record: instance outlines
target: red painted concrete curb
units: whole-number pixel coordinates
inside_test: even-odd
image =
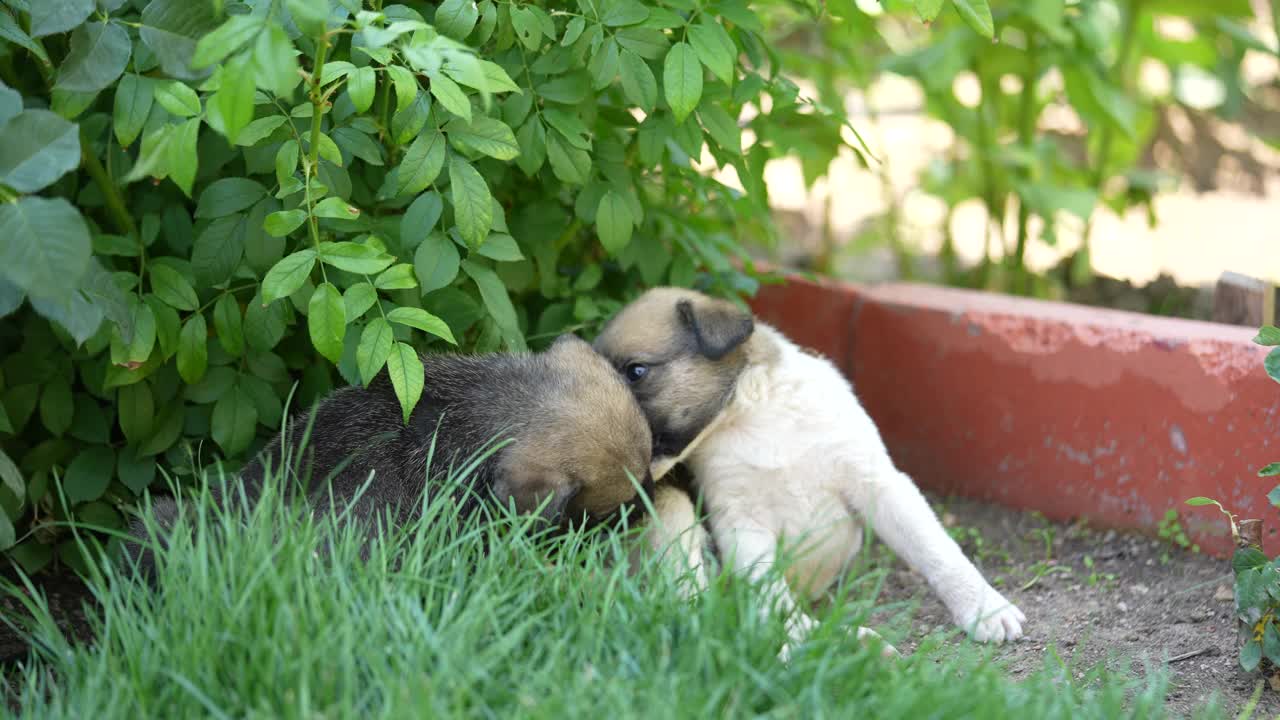
[[[854,381],[859,397],[877,423],[896,463],[923,487],[1041,512],[1054,520],[1085,518],[1097,526],[1138,529],[1154,534],[1167,509],[1176,508],[1189,535],[1206,552],[1224,556],[1232,551],[1228,527],[1216,509],[1186,507],[1185,499],[1200,495],[1216,498],[1242,518],[1263,518],[1267,552],[1280,553],[1280,518],[1265,498],[1277,479],[1256,477],[1257,469],[1280,456],[1271,441],[1280,431],[1280,389],[1261,368],[1267,350],[1251,343],[1252,329],[930,286],[893,284],[870,287],[792,279],[788,284],[763,287],[752,303],[758,315],[796,341],[826,354]]]

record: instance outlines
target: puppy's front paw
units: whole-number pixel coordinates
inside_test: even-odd
[[[881,657],[885,659],[893,659],[900,658],[901,654],[894,646],[889,643],[877,632],[869,628],[863,627],[859,627],[856,632],[856,636],[859,642],[866,646],[874,647],[879,643]]]
[[[1016,640],[1023,635],[1022,625],[1026,622],[1026,615],[988,584],[978,596],[977,601],[962,612],[956,613],[955,622],[978,642],[993,642],[997,644]]]

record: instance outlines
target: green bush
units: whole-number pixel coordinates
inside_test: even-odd
[[[588,0],[539,4],[460,0],[383,5],[381,0],[0,0],[0,479],[0,549],[30,572],[57,556],[78,563],[65,521],[111,528],[162,469],[181,477],[218,458],[233,468],[275,431],[296,381],[295,405],[387,369],[407,413],[422,393],[419,351],[535,348],[562,332],[589,329],[639,286],[666,283],[725,293],[754,292],[758,277],[738,240],[771,237],[762,173],[766,160],[787,150],[775,129],[801,124],[838,130],[842,120],[802,99],[764,38],[762,22],[743,0]],[[723,185],[698,165],[705,157],[735,172],[746,192]],[[739,126],[743,108],[767,96],[768,111]]]
[[[948,282],[1026,294],[1049,295],[1051,279],[1032,277],[1023,260],[1033,233],[1051,245],[1062,232],[1080,232],[1085,244],[1062,283],[1070,288],[1093,281],[1088,242],[1098,213],[1142,210],[1156,223],[1154,198],[1184,182],[1201,191],[1217,186],[1220,171],[1264,185],[1265,175],[1250,150],[1226,148],[1217,126],[1232,123],[1273,147],[1280,147],[1280,108],[1271,79],[1250,78],[1244,64],[1249,55],[1273,63],[1280,50],[1265,30],[1280,33],[1280,2],[1149,0],[953,0],[884,0],[839,22],[798,22],[801,12],[781,8],[765,17],[780,28],[789,28],[776,45],[787,70],[812,82],[819,102],[838,107],[853,88],[859,91],[868,115],[857,123],[864,133],[896,122],[867,90],[887,75],[909,79],[923,98],[922,113],[954,132],[954,147],[930,162],[918,179],[920,189],[944,203],[946,213],[940,225]],[[885,184],[884,211],[853,247],[887,243],[898,251],[899,272],[909,279],[914,271],[906,245],[912,238],[902,202],[888,181],[892,157],[872,167]],[[986,259],[974,273],[962,272],[951,250],[950,220],[957,205],[977,200],[987,215]],[[837,148],[834,144],[803,155],[807,180],[823,175]],[[1141,73],[1167,79],[1167,87],[1139,82]],[[823,269],[831,267],[830,248],[816,263]],[[957,93],[958,79],[970,82],[970,93]],[[1191,124],[1191,138],[1172,127]]]

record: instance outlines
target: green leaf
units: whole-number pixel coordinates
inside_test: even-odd
[[[155,458],[138,456],[138,448],[131,447],[122,449],[118,458],[117,473],[122,483],[136,494],[141,494],[154,480],[157,468]]]
[[[987,0],[952,0],[952,4],[967,24],[976,32],[989,39],[994,38],[994,23],[991,11]]]
[[[402,342],[395,342],[387,358],[387,370],[395,393],[401,404],[403,415],[403,421],[407,425],[412,411],[421,397],[424,385],[424,369],[421,360],[413,348]]]
[[[555,107],[550,107],[542,112],[543,119],[560,133],[570,145],[583,150],[589,150],[591,146],[590,131],[577,115]]]
[[[582,185],[587,181],[592,164],[590,155],[586,151],[576,147],[561,138],[560,134],[552,132],[546,136],[546,145],[547,157],[552,167],[555,176],[563,182],[573,185]]]
[[[1269,561],[1265,554],[1256,548],[1250,547],[1237,549],[1232,558],[1231,563],[1234,573],[1239,574],[1248,570],[1260,569],[1266,565]]]
[[[167,76],[184,79],[196,79],[204,75],[191,67],[191,62],[198,40],[216,29],[219,24],[211,3],[185,0],[151,0],[142,12],[140,35],[143,41],[154,52]]]
[[[547,137],[545,127],[536,115],[528,119],[517,132],[516,136],[522,152],[516,159],[517,164],[527,177],[532,177],[542,167],[546,159],[547,147]]]
[[[97,92],[111,85],[124,71],[131,55],[131,43],[127,31],[119,25],[103,23],[87,23],[76,28],[71,37],[70,50],[59,68],[55,87],[60,90],[76,92]]]
[[[655,60],[663,57],[670,46],[670,42],[665,34],[659,30],[646,27],[628,27],[616,33],[615,38],[621,47],[649,60]]]
[[[918,15],[923,22],[928,23],[932,23],[942,9],[943,4],[943,0],[915,0],[915,8]]]
[[[306,248],[289,255],[277,262],[267,273],[262,284],[262,299],[266,305],[278,299],[291,295],[303,286],[314,266],[317,254],[313,248]]]
[[[575,16],[567,23],[565,31],[560,43],[561,47],[568,47],[572,45],[581,37],[582,33],[586,26],[586,22],[582,16]]]
[[[289,97],[300,81],[300,67],[297,61],[295,48],[285,31],[273,23],[258,36],[254,46],[252,60],[256,82],[259,88],[285,98]]]
[[[94,8],[94,0],[34,0],[30,5],[30,35],[36,38],[68,31],[78,26],[89,17]]]
[[[726,83],[732,83],[734,76],[734,66],[737,55],[737,50],[731,38],[721,25],[709,16],[704,15],[702,21],[688,28],[688,38],[699,60],[718,78]]]
[[[480,89],[494,94],[508,92],[523,94],[521,88],[516,84],[502,67],[491,61],[480,59],[479,64],[484,81],[485,87]]]
[[[0,552],[7,551],[11,549],[16,543],[16,531],[6,513],[0,512]],[[18,562],[15,556],[14,561]]]
[[[149,384],[144,381],[121,387],[117,394],[117,411],[119,425],[126,439],[133,443],[139,442],[152,432],[155,409],[153,394]]]
[[[520,42],[530,51],[537,51],[541,46],[543,39],[542,27],[535,12],[529,6],[513,6],[510,10],[510,15],[513,28]]]
[[[258,421],[257,409],[252,399],[238,384],[229,392],[220,397],[214,406],[211,419],[211,431],[214,439],[227,456],[236,456],[248,449],[254,438]]]
[[[350,321],[360,318],[377,303],[377,294],[375,288],[369,282],[362,282],[351,286],[344,292],[343,296],[346,318]]]
[[[242,146],[253,146],[268,138],[280,127],[284,124],[287,118],[281,115],[273,115],[250,121],[235,137],[235,144]]]
[[[630,207],[624,197],[611,190],[601,198],[596,215],[597,232],[601,242],[610,255],[617,256],[630,242],[634,224],[634,220]]]
[[[619,48],[615,39],[611,38],[604,42],[600,48],[592,57],[588,67],[592,80],[592,88],[598,91],[612,84],[619,71]]]
[[[664,95],[671,108],[676,122],[681,122],[693,112],[701,98],[703,86],[702,68],[695,51],[688,43],[681,42],[674,45],[668,53],[664,62]]]
[[[454,208],[454,218],[463,239],[470,247],[479,247],[489,233],[493,220],[493,200],[488,186],[483,177],[465,159],[454,155],[450,159],[449,170],[451,202]]]
[[[438,193],[432,191],[421,194],[410,205],[403,216],[400,227],[401,246],[407,250],[417,248],[421,243],[434,229],[442,214],[443,208],[443,201]]]
[[[185,278],[176,270],[166,265],[153,264],[149,267],[152,289],[158,298],[178,310],[193,311],[198,307],[199,303],[195,290]]]
[[[152,79],[134,74],[124,74],[115,90],[113,118],[115,136],[122,147],[128,147],[139,135],[151,110],[154,98],[154,83]]]
[[[447,36],[459,41],[464,40],[471,32],[480,16],[474,0],[446,0],[438,7],[433,21],[437,30]]]
[[[245,343],[241,310],[239,305],[232,293],[225,293],[218,300],[214,307],[213,314],[214,328],[222,348],[231,356],[238,357],[243,354]]]
[[[514,133],[509,126],[499,120],[485,116],[477,116],[470,123],[458,117],[448,123],[444,128],[452,145],[460,150],[477,152],[499,160],[511,160],[518,156],[519,148]]]
[[[437,99],[444,108],[454,115],[470,122],[472,115],[471,104],[463,90],[452,80],[442,74],[431,77],[430,92]]]
[[[285,237],[304,223],[307,218],[306,210],[296,209],[287,211],[277,211],[267,216],[264,221],[264,229],[266,233],[274,237]]]
[[[445,137],[438,131],[433,129],[422,132],[409,147],[399,167],[397,195],[412,195],[423,191],[437,178],[444,164],[446,154]]]
[[[283,303],[265,304],[260,295],[256,295],[246,307],[244,329],[247,345],[254,350],[263,351],[271,350],[283,337],[287,328],[287,304]]]
[[[0,485],[6,487],[9,491],[19,502],[23,501],[26,494],[26,485],[21,471],[3,449],[0,449]],[[0,405],[0,413],[3,413],[3,407]],[[0,512],[0,516],[5,516],[4,512]]]
[[[45,385],[41,395],[39,409],[41,420],[44,426],[52,435],[60,437],[70,428],[74,415],[74,405],[71,387],[65,379],[55,378]]]
[[[173,115],[183,118],[192,117],[200,114],[201,108],[199,97],[193,88],[177,80],[159,84],[155,91],[155,101]]]
[[[180,335],[177,356],[177,367],[180,377],[188,384],[195,384],[203,378],[208,366],[208,335],[207,324],[202,314],[196,313],[191,315],[183,327]]]
[[[414,265],[406,263],[401,263],[392,266],[375,278],[374,285],[377,289],[389,290],[410,289],[417,287],[417,282],[414,276]]]
[[[340,198],[334,197],[329,197],[316,204],[312,211],[316,217],[323,218],[354,220],[360,216],[360,210]]]
[[[172,135],[165,149],[171,179],[189,198],[198,167],[197,141],[200,124],[200,118],[192,118],[175,127]]]
[[[361,274],[374,274],[382,271],[392,264],[395,258],[379,248],[354,242],[323,242],[320,247],[320,261],[346,271]]]
[[[490,316],[501,330],[514,350],[525,350],[524,341],[520,334],[516,314],[505,287],[500,278],[491,269],[467,259],[461,265],[463,270],[475,282]]]
[[[485,241],[477,251],[480,255],[502,262],[515,262],[525,259],[513,237],[504,233],[492,233]]]
[[[1262,653],[1261,642],[1251,637],[1241,648],[1239,652],[1239,662],[1242,668],[1247,672],[1252,672],[1257,669],[1261,659]]]
[[[248,217],[240,214],[215,219],[195,240],[191,260],[198,287],[211,287],[220,285],[229,279],[242,260]]]
[[[230,141],[235,142],[240,132],[252,121],[254,113],[255,85],[248,56],[239,55],[230,59],[218,72],[221,84],[219,88],[208,101],[207,123]]]
[[[115,466],[115,454],[109,447],[98,446],[85,449],[71,462],[62,478],[63,491],[68,505],[73,506],[99,499],[105,492],[114,474]]]
[[[1280,347],[1276,347],[1269,352],[1264,361],[1264,368],[1269,376],[1275,381],[1280,382]],[[0,218],[0,232],[2,232],[5,225],[2,218]],[[0,256],[5,255],[1,251]]]
[[[736,121],[719,104],[704,103],[698,113],[699,118],[711,137],[722,150],[737,155],[742,155],[741,140],[741,132]]]
[[[60,292],[69,286],[74,288],[88,269],[92,244],[88,229],[78,211],[64,199],[27,196],[10,203],[0,203],[0,271],[9,281],[29,294],[42,296]]]
[[[422,295],[426,294],[450,285],[457,276],[460,266],[460,258],[457,248],[443,233],[433,232],[417,246],[414,257],[414,266]]]
[[[191,62],[193,67],[202,68],[217,63],[249,42],[263,27],[262,16],[248,14],[246,15],[233,15],[217,29],[201,38],[196,44]]]
[[[341,358],[346,325],[345,308],[342,297],[337,288],[330,283],[324,281],[312,294],[308,307],[308,329],[313,346],[325,357],[336,364]]]
[[[363,330],[357,348],[357,365],[361,380],[366,385],[371,382],[385,364],[393,346],[393,331],[387,320],[379,317],[370,322]]]
[[[248,208],[266,196],[266,188],[259,182],[246,178],[224,178],[210,183],[200,195],[200,201],[196,206],[196,218],[222,218]]]
[[[1197,496],[1186,500],[1184,504],[1191,506],[1204,506],[1213,505],[1221,507],[1218,502],[1209,498],[1201,496]]]
[[[133,333],[126,343],[120,335],[118,327],[113,333],[111,354],[113,364],[131,368],[139,366],[149,358],[155,346],[157,337],[157,324],[154,311],[146,304],[134,299],[131,310]]]
[[[1260,469],[1257,474],[1260,477],[1268,477],[1280,475],[1280,462],[1272,462]],[[1280,494],[1277,494],[1275,489],[1267,497],[1272,500],[1272,495],[1276,494],[1276,499],[1280,499]]]
[[[41,44],[34,41],[18,24],[8,12],[0,12],[0,39],[6,40],[27,50],[37,58],[47,67],[52,64],[48,55]]]
[[[444,320],[419,308],[407,307],[398,307],[387,314],[387,321],[416,328],[442,339],[454,345],[458,345],[450,329]]]
[[[1269,502],[1276,507],[1280,507],[1280,485],[1270,491],[1267,496]],[[1270,476],[1280,474],[1280,463],[1271,463],[1268,467],[1276,466],[1276,471],[1267,475]],[[1262,476],[1261,471],[1258,475]]]
[[[1265,346],[1280,346],[1280,328],[1271,325],[1267,325],[1260,328],[1257,335],[1253,340],[1254,343]]]
[[[651,114],[657,102],[657,81],[652,71],[645,60],[631,50],[623,49],[620,54],[620,70],[623,90],[628,101],[638,107],[647,114]]]
[[[154,294],[143,297],[143,300],[151,310],[155,318],[156,328],[156,340],[160,348],[162,359],[166,360],[172,357],[177,352],[181,327],[181,323],[177,311]]]
[[[285,4],[294,22],[301,31],[311,37],[317,37],[325,32],[330,9],[329,0],[286,0]]]
[[[419,89],[417,79],[411,71],[399,65],[391,65],[386,68],[394,86],[397,107],[404,108],[413,102],[417,96]]]
[[[372,105],[376,88],[376,73],[374,67],[367,66],[358,69],[347,77],[347,89],[353,105],[358,113],[365,113]]]
[[[33,193],[48,186],[79,165],[81,148],[77,126],[48,110],[28,109],[14,117],[0,129],[4,142],[0,143],[0,184],[6,185],[20,193]]]
[[[650,11],[643,5],[635,0],[613,0],[613,2],[605,3],[603,12],[600,19],[605,26],[617,27],[637,24],[647,19]]]

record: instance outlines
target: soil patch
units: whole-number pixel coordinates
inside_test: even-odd
[[[1046,649],[1051,646],[1082,671],[1100,661],[1120,672],[1127,658],[1134,673],[1144,672],[1144,661],[1152,665],[1195,652],[1199,654],[1172,662],[1167,710],[1188,717],[1217,691],[1224,710],[1234,716],[1246,705],[1261,676],[1246,674],[1239,668],[1231,591],[1233,582],[1229,562],[1174,548],[1169,543],[1134,534],[1047,522],[1042,516],[961,499],[934,500],[946,524],[989,579],[1028,616],[1027,637],[996,652],[1014,678],[1028,676],[1043,666]],[[897,561],[892,567],[881,597],[883,601],[919,600],[910,635],[897,646],[904,652],[913,651],[927,633],[953,628],[948,613],[919,576]],[[1280,712],[1280,694],[1266,688],[1253,717],[1273,717]]]

